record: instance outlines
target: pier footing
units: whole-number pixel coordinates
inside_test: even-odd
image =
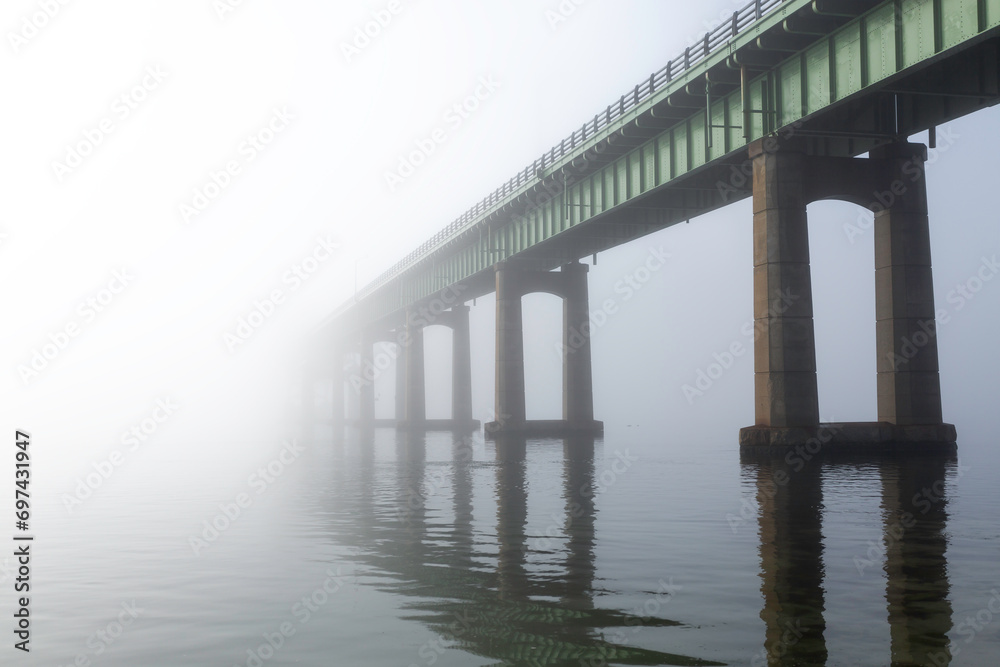
[[[521,422],[491,422],[485,425],[485,439],[491,439],[495,436],[510,435],[533,436],[541,437],[546,436],[560,436],[586,434],[597,435],[602,435],[604,431],[604,422],[593,420],[589,421],[575,422],[564,420],[528,420]]]
[[[470,432],[478,430],[481,426],[481,422],[473,419],[426,419],[421,422],[413,424],[403,420],[393,423],[398,430],[407,430],[412,432],[447,431],[451,431]]]
[[[948,424],[924,425],[898,425],[886,422],[854,422],[850,423],[829,423],[811,427],[781,427],[753,426],[741,429],[739,438],[741,453],[749,454],[781,455],[790,452],[807,453],[811,455],[818,455],[824,452],[879,453],[898,453],[902,454],[918,452],[939,453],[951,453],[957,450],[957,436],[955,426]]]
[[[377,419],[363,420],[355,418],[344,420],[343,425],[345,426],[357,428],[376,428],[393,427],[397,424],[395,419]]]
[[[376,419],[363,422],[357,419],[346,420],[346,426],[376,428],[394,428],[398,430],[403,430],[423,432],[434,431],[476,431],[482,426],[481,421],[472,419],[465,420],[443,419],[427,419],[412,425],[405,420],[399,420],[392,418]]]

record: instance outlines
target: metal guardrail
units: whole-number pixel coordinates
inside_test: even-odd
[[[662,90],[679,75],[696,65],[782,4],[786,0],[755,0],[733,14],[731,20],[706,33],[702,39],[668,62],[666,66],[639,84],[584,125],[474,206],[445,228],[394,265],[358,292],[354,301],[363,299],[414,264],[421,257],[444,240],[464,229],[502,200],[533,181],[541,170],[554,164],[626,114]],[[351,305],[346,303],[340,312]]]

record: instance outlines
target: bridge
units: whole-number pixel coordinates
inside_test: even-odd
[[[388,423],[408,428],[472,428],[469,302],[496,291],[496,421],[486,426],[488,434],[597,433],[604,427],[594,417],[587,269],[579,260],[752,196],[755,336],[755,424],[739,433],[744,452],[828,444],[940,449],[954,447],[957,431],[942,416],[925,174],[926,146],[907,139],[926,130],[933,149],[937,126],[1000,102],[1000,0],[755,0],[594,116],[584,120],[580,128],[389,269],[325,319],[319,333],[323,357],[310,372],[333,374],[335,420],[344,421],[345,388],[356,391],[361,425],[375,425],[374,377],[383,369],[372,353],[376,342],[390,342],[396,358],[396,418]],[[820,424],[806,206],[824,198],[847,201],[874,211],[877,331],[877,423]],[[526,420],[521,297],[543,291],[563,299],[563,419],[543,422]],[[423,329],[434,324],[453,328],[453,419],[431,423],[425,412]],[[346,354],[358,359],[348,378],[343,371]]]

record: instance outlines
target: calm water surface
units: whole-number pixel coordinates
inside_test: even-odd
[[[156,666],[411,665],[1000,665],[1000,496],[985,442],[970,443],[959,459],[740,462],[735,445],[665,445],[659,434],[620,427],[600,440],[538,440],[498,443],[441,432],[413,438],[384,428],[367,435],[317,426],[279,463],[283,445],[276,441],[257,462],[218,469],[216,485],[181,461],[170,485],[151,486],[139,472],[123,475],[70,514],[53,491],[37,525],[34,647],[30,664]],[[248,477],[242,472],[271,464],[271,473]]]

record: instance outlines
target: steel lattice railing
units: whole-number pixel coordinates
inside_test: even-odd
[[[659,92],[680,75],[700,62],[782,4],[785,0],[755,0],[732,15],[732,19],[721,24],[677,57],[669,61],[666,66],[639,84],[580,128],[471,208],[449,225],[383,273],[357,293],[356,300],[363,299],[413,265],[448,238],[464,231],[499,203],[534,181],[545,168],[551,166],[635,108]]]

